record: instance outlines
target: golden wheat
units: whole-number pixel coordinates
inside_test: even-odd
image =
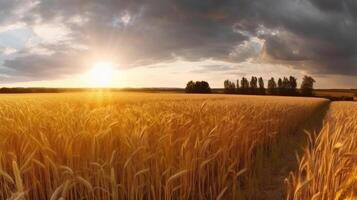
[[[357,104],[351,102],[337,103],[332,103],[329,110],[323,128],[316,138],[314,134],[309,134],[310,138],[309,146],[305,150],[304,154],[300,161],[298,172],[292,174],[288,183],[289,193],[288,199],[295,199],[299,200],[312,199],[321,199],[325,200],[342,199],[357,199]]]
[[[257,190],[257,182],[259,178],[257,171],[261,165],[257,160],[267,152],[273,151],[271,145],[282,135],[294,134],[306,120],[306,116],[313,114],[326,101],[310,98],[267,97],[212,95],[158,94],[132,93],[70,93],[66,94],[6,95],[0,97],[0,177],[0,199],[26,199],[30,200],[59,199],[73,200],[78,199],[150,199],[223,199],[252,198],[252,193]]]

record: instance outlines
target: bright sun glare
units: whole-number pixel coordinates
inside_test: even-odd
[[[113,80],[114,72],[115,72],[113,63],[107,62],[99,62],[94,64],[90,72],[90,79],[91,85],[93,85],[95,87],[106,87],[110,86]]]

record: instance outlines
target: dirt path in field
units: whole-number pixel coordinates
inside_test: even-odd
[[[305,146],[307,137],[305,130],[311,133],[317,133],[321,130],[323,123],[324,118],[330,106],[330,102],[327,102],[318,110],[314,116],[309,117],[305,124],[304,124],[296,134],[288,136],[289,138],[285,140],[287,148],[282,149],[278,154],[278,160],[272,160],[267,162],[274,162],[274,166],[272,165],[267,165],[268,167],[264,171],[266,172],[264,173],[269,175],[263,178],[260,184],[261,190],[254,199],[279,200],[286,198],[285,185],[284,180],[288,176],[290,172],[296,170],[298,166],[297,164],[296,153],[298,153],[301,157],[302,150]]]

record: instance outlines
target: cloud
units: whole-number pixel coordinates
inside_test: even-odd
[[[3,63],[6,67],[6,75],[11,76],[7,79],[14,81],[32,80],[41,80],[45,77],[51,80],[52,79],[64,78],[69,75],[79,73],[85,71],[87,67],[86,63],[83,61],[85,57],[84,54],[73,54],[75,53],[68,54],[60,53],[56,53],[51,55],[41,54],[31,54],[23,56],[18,57],[12,60],[7,60]],[[30,68],[28,63],[31,63]]]
[[[17,22],[17,23],[6,25],[0,26],[0,33],[1,33],[13,30],[19,29],[24,27],[25,25],[25,24],[21,22]]]
[[[208,59],[237,64],[256,61],[261,63],[280,64],[313,74],[322,74],[357,75],[357,43],[355,37],[357,33],[357,3],[353,0],[336,1],[332,0],[173,0],[121,0],[117,1],[107,0],[86,0],[36,1],[26,0],[10,1],[0,0],[0,30],[20,25],[28,27],[33,33],[32,44],[17,52],[18,57],[6,59],[3,66],[13,70],[11,76],[45,79],[79,73],[84,69],[81,63],[73,73],[70,69],[76,68],[71,62],[76,63],[78,59],[98,59],[102,58],[113,59],[125,68],[171,62],[180,59],[196,62]],[[211,67],[202,67],[203,71],[221,71],[226,69],[221,64]]]
[[[53,44],[61,43],[67,41],[71,40],[70,36],[71,32],[71,30],[67,27],[61,23],[50,23],[48,24],[40,24],[32,26],[32,30],[41,41],[42,43]]]
[[[0,48],[0,56],[2,54],[6,56],[16,53],[17,51],[15,48],[7,47],[3,48]]]
[[[352,1],[320,1],[312,0],[310,1],[305,0],[301,1],[280,1],[281,9],[271,8],[266,4],[259,5],[266,8],[261,15],[265,17],[264,25],[272,29],[279,30],[277,34],[273,35],[264,35],[260,37],[265,38],[264,54],[270,61],[283,63],[303,69],[315,74],[352,74],[357,75],[356,65],[357,51],[357,43],[354,38],[357,33],[356,17],[350,12],[350,8],[355,7],[357,4]]]

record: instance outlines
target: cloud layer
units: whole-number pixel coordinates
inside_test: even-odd
[[[26,79],[38,80],[56,78],[82,72],[93,59],[111,59],[126,68],[173,61],[179,58],[186,61],[215,60],[235,64],[250,62],[281,64],[313,74],[324,75],[357,75],[357,16],[356,12],[357,4],[355,0],[208,0],[101,0],[50,0],[46,1],[24,0],[0,0],[0,33],[15,29],[25,29],[31,32],[24,47],[19,49],[9,46],[0,46],[0,55],[3,59],[3,66],[7,69],[0,72],[17,80]],[[203,70],[220,71],[231,68],[219,66],[209,66]]]

